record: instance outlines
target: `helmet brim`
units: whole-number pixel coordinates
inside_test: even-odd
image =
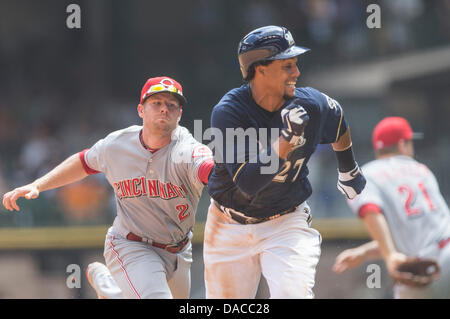
[[[295,57],[300,55],[310,50],[309,48],[296,46],[293,46],[276,55],[265,59],[266,60],[274,60],[287,59]]]

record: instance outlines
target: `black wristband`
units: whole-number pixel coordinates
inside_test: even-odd
[[[347,172],[351,170],[357,166],[352,149],[352,147],[349,147],[349,148],[343,151],[335,151],[338,162],[338,171],[342,173]]]

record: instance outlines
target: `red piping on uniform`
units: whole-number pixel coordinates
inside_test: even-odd
[[[375,204],[371,203],[363,205],[360,209],[359,208],[358,215],[362,218],[364,218],[367,213],[370,212],[375,213],[379,213],[381,214],[382,212],[379,206]]]
[[[142,299],[141,297],[132,283],[124,267],[123,263],[120,258],[118,253],[114,248],[112,241],[110,241],[109,244],[113,252],[116,256],[117,260],[119,261],[120,267],[124,273],[127,280],[132,289],[138,298],[138,299]],[[114,240],[114,236],[113,235],[112,240]]]
[[[78,153],[83,167],[86,173],[90,175],[96,174],[100,173],[100,172],[90,168],[87,164],[85,158],[85,153],[90,150],[88,149],[86,149]]]
[[[142,128],[141,131],[139,133],[139,139],[141,144],[144,148],[152,153],[154,153],[160,149],[157,149],[151,148],[146,145],[143,140],[142,132]]]
[[[443,248],[450,242],[450,238],[446,238],[448,239],[443,240],[438,243],[438,247],[441,249]]]
[[[200,166],[198,172],[198,177],[202,183],[207,184],[208,184],[208,182],[209,176],[214,166],[214,160],[210,159],[206,159]]]

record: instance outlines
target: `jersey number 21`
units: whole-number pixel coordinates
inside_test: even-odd
[[[404,204],[405,210],[408,216],[412,216],[417,215],[421,213],[421,209],[411,207],[411,203],[413,202],[415,195],[411,187],[407,185],[402,185],[400,186],[399,186],[398,190],[400,194],[407,194],[406,199]],[[434,205],[430,198],[428,193],[423,183],[419,182],[418,186],[421,192],[425,198],[429,207],[430,211],[434,210]]]

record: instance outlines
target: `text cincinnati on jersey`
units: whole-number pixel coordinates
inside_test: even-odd
[[[186,194],[187,192],[186,187],[182,184],[178,186],[170,182],[163,182],[159,180],[155,179],[147,179],[143,176],[134,178],[122,180],[118,182],[114,182],[114,188],[117,195],[120,199],[127,198],[131,198],[144,196],[153,197],[158,197],[162,199],[169,200],[177,197],[186,198]]]

